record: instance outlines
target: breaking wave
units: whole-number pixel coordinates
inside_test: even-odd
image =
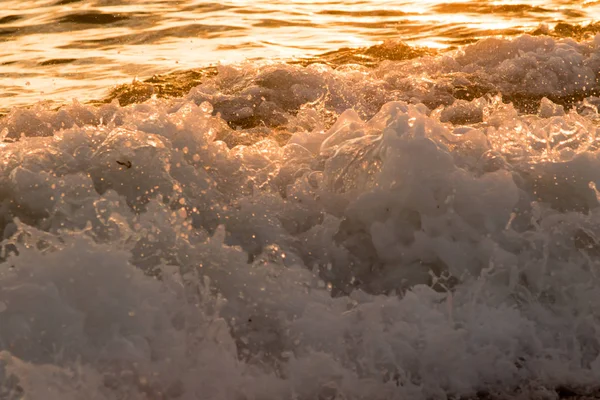
[[[53,111],[41,105],[13,110],[1,121],[0,186],[0,226],[3,237],[0,270],[0,399],[345,399],[544,398],[597,393],[600,380],[600,207],[599,105],[600,35],[585,41],[526,35],[511,40],[490,38],[456,51],[380,60],[375,67],[347,63],[333,67],[326,64],[249,63],[219,67],[184,96],[160,99],[150,93],[146,102],[120,106],[118,102],[96,106],[75,103]]]

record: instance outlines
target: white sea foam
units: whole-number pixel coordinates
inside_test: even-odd
[[[590,392],[600,381],[600,262],[599,155],[597,98],[589,96],[570,111],[544,97],[537,114],[523,114],[500,96],[587,96],[596,86],[596,73],[600,68],[600,37],[584,43],[524,36],[512,41],[489,38],[460,52],[402,62],[386,62],[378,68],[243,64],[227,67],[184,97],[122,107],[112,104],[96,108],[75,103],[55,112],[42,107],[13,111],[0,124],[5,139],[0,156],[1,222],[4,238],[0,279],[0,399],[428,399],[475,395],[481,391],[546,398],[557,385]],[[495,89],[471,101],[455,99],[455,89],[471,85]]]

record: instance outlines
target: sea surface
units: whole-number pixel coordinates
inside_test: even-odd
[[[0,17],[0,400],[414,400],[599,399],[600,395],[600,33],[598,1],[238,1],[234,2],[82,0],[28,1],[1,0]]]
[[[0,10],[0,112],[15,106],[26,106],[40,101],[69,102],[74,98],[88,100],[103,98],[110,87],[137,79],[147,79],[154,75],[246,60],[283,60],[313,56],[347,47],[368,47],[386,40],[401,40],[409,44],[439,49],[452,48],[497,35],[513,36],[534,30],[543,25],[552,27],[560,21],[572,24],[590,23],[600,16],[600,2],[591,0],[465,1],[422,0],[418,1],[394,0],[311,1],[297,0],[243,0],[215,2],[188,0],[2,0]]]

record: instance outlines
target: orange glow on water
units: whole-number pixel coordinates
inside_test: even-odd
[[[65,99],[66,95],[81,98],[98,98],[112,85],[155,74],[202,67],[220,62],[238,62],[248,59],[288,59],[294,57],[310,56],[344,47],[366,47],[390,39],[436,48],[446,48],[472,42],[486,36],[509,35],[533,29],[540,24],[564,20],[574,23],[584,23],[600,16],[599,1],[539,0],[468,1],[464,0],[364,0],[360,1],[306,0],[229,0],[216,3],[197,0],[171,2],[144,0],[111,2],[108,6],[94,0],[61,4],[54,0],[40,1],[4,0],[0,17],[0,96],[8,105],[31,104],[42,99]]]

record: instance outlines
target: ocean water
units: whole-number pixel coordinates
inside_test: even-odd
[[[600,393],[600,35],[594,21],[600,14],[600,3],[592,1],[499,2],[309,1],[268,2],[132,1],[3,1],[0,17],[0,89],[4,113],[0,127],[0,399],[88,400],[236,400],[533,399],[598,398]]]
[[[74,97],[81,102],[105,98],[108,87],[129,82],[136,78],[143,80],[155,75],[201,68],[219,63],[240,62],[246,60],[288,61],[293,58],[304,58],[344,48],[368,47],[386,40],[400,40],[411,45],[445,49],[464,45],[486,37],[498,35],[512,36],[533,31],[543,25],[551,27],[560,22],[577,25],[589,23],[600,16],[600,2],[591,0],[516,0],[494,1],[421,0],[417,1],[397,0],[230,0],[214,2],[202,0],[1,0],[0,14],[0,113],[6,113],[12,106],[28,106],[40,101],[53,102],[54,106],[71,102]]]

